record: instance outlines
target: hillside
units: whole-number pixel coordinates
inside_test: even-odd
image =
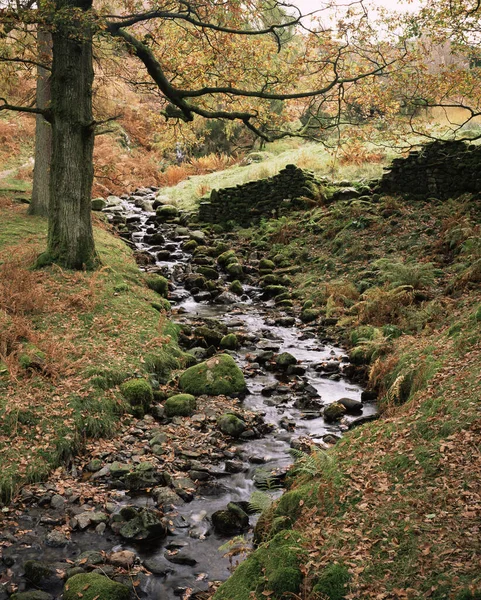
[[[215,600],[297,597],[313,600],[425,598],[467,600],[481,598],[479,523],[481,507],[480,471],[481,263],[480,235],[481,211],[478,195],[470,194],[445,201],[366,193],[366,182],[352,182],[365,195],[346,200],[331,200],[336,187],[326,184],[318,201],[305,210],[270,219],[248,229],[205,225],[193,252],[198,265],[215,264],[220,252],[233,248],[249,284],[259,285],[260,260],[272,261],[266,281],[284,288],[273,314],[299,317],[308,332],[349,349],[351,377],[364,382],[371,397],[376,397],[381,418],[346,432],[329,450],[298,451],[296,464],[288,476],[288,491],[261,515],[254,534],[259,547],[215,593]],[[198,402],[206,421],[144,418],[128,401],[120,385],[127,380],[149,379],[158,371],[154,402],[164,407],[167,396],[178,395],[179,375],[195,360],[178,344],[209,333],[170,322],[182,320],[182,311],[172,311],[136,266],[130,250],[100,217],[95,217],[97,242],[103,265],[97,273],[72,273],[53,267],[38,271],[29,269],[44,243],[46,222],[25,216],[26,209],[5,192],[1,200],[0,261],[0,387],[2,467],[0,489],[4,503],[4,531],[18,533],[26,502],[36,510],[43,496],[78,490],[89,511],[100,510],[118,500],[115,489],[95,482],[87,472],[92,460],[111,461],[128,449],[131,457],[161,465],[176,479],[184,462],[194,470],[205,453],[232,452],[233,440],[215,429],[224,410],[232,410],[254,429],[261,429],[254,414],[223,396],[202,396]],[[246,167],[237,166],[218,175],[191,177],[186,185],[160,191],[161,196],[191,210],[193,204],[190,189],[215,187],[215,180],[243,183]],[[53,527],[67,537],[80,535],[68,519]],[[275,170],[266,154],[264,163],[250,167],[265,175]],[[146,570],[144,557],[126,575],[137,577]],[[148,438],[164,432],[158,456]],[[299,166],[315,167],[312,149]],[[19,576],[18,563],[11,574],[2,566],[6,581]],[[47,485],[24,487],[21,496],[16,495],[23,484],[48,481]],[[362,165],[353,164],[351,173],[362,176]],[[99,536],[95,541],[103,550],[107,540]],[[279,154],[282,165],[294,158]],[[206,289],[221,289],[215,279]],[[5,548],[14,542],[2,539]]]

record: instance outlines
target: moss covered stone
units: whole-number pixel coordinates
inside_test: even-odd
[[[170,418],[177,416],[189,416],[193,414],[196,408],[196,401],[195,397],[189,394],[177,394],[167,399],[164,405],[165,415]]]
[[[170,302],[165,298],[161,298],[159,302],[152,302],[151,305],[153,308],[159,312],[165,312],[165,311],[169,312],[172,308]]]
[[[156,292],[163,297],[167,297],[168,293],[168,280],[164,277],[160,275],[155,274],[151,274],[145,277],[145,279],[148,287]]]
[[[226,413],[221,416],[218,421],[218,426],[221,432],[234,438],[238,438],[246,429],[246,425],[244,421],[235,415],[231,413]]]
[[[139,406],[146,410],[149,409],[153,400],[153,391],[149,382],[144,379],[131,379],[131,380],[124,382],[120,387],[122,393],[131,406],[135,407]]]
[[[229,291],[239,296],[241,296],[244,292],[243,286],[242,285],[240,281],[236,279],[231,283],[229,287]]]
[[[242,372],[236,364],[233,358],[226,354],[221,354],[213,357],[207,361],[200,363],[189,368],[181,376],[179,382],[179,386],[182,391],[196,396],[204,394],[211,395],[232,395],[244,393],[246,389],[246,383]]]
[[[325,422],[332,422],[340,420],[346,412],[346,409],[344,405],[338,402],[333,402],[335,403],[330,404],[324,408],[323,415]]]
[[[186,241],[182,246],[183,250],[187,252],[192,252],[198,247],[198,243],[194,240],[193,239]]]
[[[24,571],[26,579],[35,585],[41,587],[41,583],[46,579],[48,579],[54,575],[54,571],[52,567],[40,561],[34,560],[27,560],[24,565]]]
[[[244,272],[243,268],[241,264],[237,262],[230,262],[225,268],[226,271],[229,276],[238,280],[243,279],[244,277]]]
[[[225,335],[221,340],[220,345],[221,348],[229,350],[234,350],[238,348],[239,347],[239,343],[238,339],[236,335],[232,333]]]
[[[321,314],[320,310],[309,308],[308,309],[304,309],[301,313],[300,318],[303,323],[307,323],[312,322],[319,318],[320,314]]]
[[[209,280],[215,281],[219,278],[219,274],[218,272],[215,268],[207,266],[200,266],[197,268],[197,272],[199,273],[204,277]]]
[[[259,265],[259,270],[264,271],[273,271],[275,268],[275,264],[272,260],[266,259],[265,258],[260,260]]]
[[[161,205],[156,209],[156,213],[158,221],[162,222],[171,220],[175,218],[180,214],[178,208],[172,205]]]
[[[238,262],[238,260],[234,251],[233,250],[229,250],[225,252],[224,252],[218,256],[217,261],[219,265],[225,268],[228,264]]]
[[[16,593],[10,596],[11,600],[52,600],[53,596],[48,593],[44,591],[38,590],[30,590],[32,591],[20,592]]]
[[[105,208],[107,204],[105,200],[104,199],[99,197],[100,198],[96,198],[91,201],[91,210],[94,211],[101,211]]]
[[[144,357],[145,366],[146,370],[157,375],[163,380],[165,380],[169,377],[173,370],[180,368],[180,362],[178,356],[179,352],[174,348],[167,347],[155,353],[147,353]]]
[[[279,368],[284,370],[288,368],[289,366],[297,364],[297,359],[291,354],[287,352],[283,352],[276,357],[276,366]]]
[[[268,285],[264,288],[263,293],[263,297],[266,299],[275,297],[285,293],[288,293],[289,290],[284,286],[280,285]]]
[[[76,575],[70,578],[64,586],[64,600],[78,600],[80,597],[83,600],[128,600],[131,594],[128,586],[115,582],[108,578],[97,573],[86,573]]]

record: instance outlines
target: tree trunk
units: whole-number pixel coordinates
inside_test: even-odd
[[[42,115],[36,115],[35,144],[35,160],[32,197],[28,212],[32,215],[48,216],[50,192],[49,186],[50,180],[51,145],[51,126]],[[50,87],[50,72],[39,65],[37,73],[36,103],[38,108],[43,109],[47,108],[51,98]],[[39,30],[37,36],[37,43],[39,59],[42,63],[48,62],[51,55],[51,34],[46,31]]]
[[[91,192],[93,180],[93,162],[94,126],[92,108],[92,87],[94,74],[92,60],[92,31],[86,20],[86,12],[78,13],[64,11],[64,16],[52,35],[53,56],[51,82],[52,99],[51,106],[52,140],[52,156],[50,186],[49,230],[47,254],[39,258],[39,264],[54,262],[70,269],[93,269],[98,263],[94,242],[91,217]],[[72,0],[57,0],[56,8],[62,10],[70,8],[85,11],[91,9],[92,1]]]

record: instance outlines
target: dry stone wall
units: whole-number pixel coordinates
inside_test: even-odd
[[[394,160],[381,180],[380,185],[380,191],[387,193],[406,193],[418,196],[431,196],[441,199],[445,199],[458,196],[463,193],[468,192],[473,193],[481,191],[481,146],[456,141],[454,142],[434,142],[410,153],[407,158],[399,158]]]
[[[255,181],[233,187],[212,191],[208,201],[201,201],[199,211],[199,217],[201,221],[216,223],[226,222],[231,220],[243,225],[248,225],[259,220],[264,216],[268,217],[277,216],[295,208],[305,207],[305,198],[314,199],[319,193],[319,187],[322,182],[316,179],[313,173],[299,168],[294,165],[288,165],[275,176],[269,178]]]

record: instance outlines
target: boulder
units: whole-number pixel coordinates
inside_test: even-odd
[[[233,358],[226,354],[217,355],[206,361],[193,366],[182,373],[179,380],[179,386],[181,390],[189,394],[196,396],[204,394],[209,395],[225,395],[229,396],[246,393],[246,383],[242,372],[236,364]]]
[[[221,534],[230,536],[239,534],[245,531],[249,528],[249,518],[242,508],[235,503],[232,502],[228,504],[227,509],[217,511],[212,514],[212,523],[216,532]]]
[[[194,412],[196,408],[196,400],[194,396],[189,394],[177,394],[167,399],[164,405],[164,408],[166,417],[171,418],[177,416],[191,416]]]
[[[218,426],[221,432],[234,438],[240,437],[242,433],[246,430],[246,426],[245,422],[232,413],[224,413],[218,420]]]
[[[279,369],[286,370],[289,366],[297,364],[297,359],[291,354],[287,352],[283,352],[276,357],[276,365]]]
[[[340,398],[337,402],[344,406],[348,414],[361,414],[363,406],[361,401],[349,398]]]
[[[165,538],[167,534],[167,530],[161,519],[160,514],[156,511],[144,508],[132,507],[126,507],[120,511],[120,517],[125,520],[121,522],[118,532],[120,536],[129,541],[136,542],[149,542]]]
[[[328,405],[324,408],[323,415],[325,422],[334,422],[339,420],[343,417],[346,412],[346,408],[338,402],[333,403]]]
[[[107,600],[129,600],[130,596],[130,591],[129,587],[123,584],[113,581],[107,577],[96,573],[86,573],[73,576],[67,582],[64,587],[64,592],[63,596],[64,600],[78,600],[80,597],[83,600],[92,600],[96,599]]]

